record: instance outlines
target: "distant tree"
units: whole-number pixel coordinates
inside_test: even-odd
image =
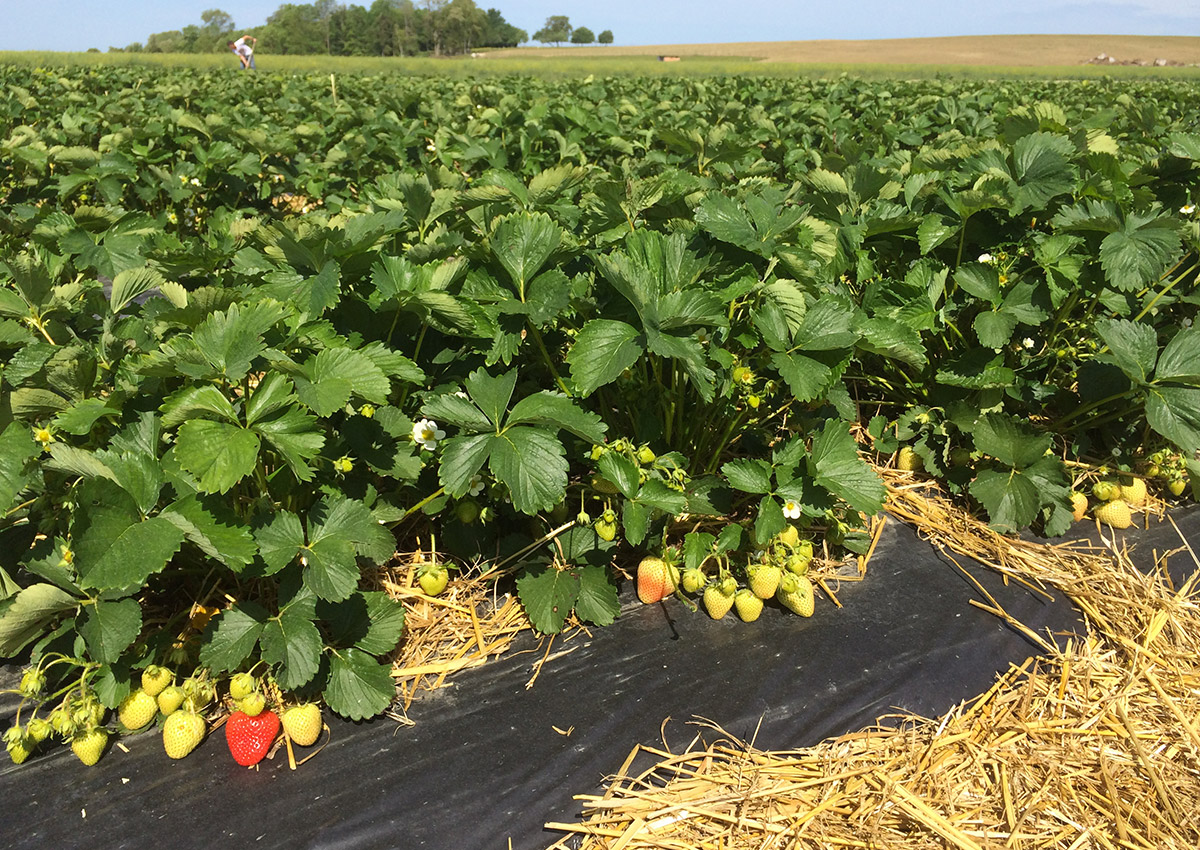
[[[573,30],[570,40],[572,44],[577,44],[584,45],[593,43],[596,39],[593,33],[588,27],[580,27]]]
[[[486,11],[486,22],[484,34],[480,42],[480,46],[487,47],[513,47],[528,41],[528,34],[523,30],[509,24],[498,9],[491,8]]]
[[[336,7],[329,19],[330,33],[330,53],[334,55],[345,55],[360,56],[373,54],[371,18],[367,9],[358,5]]]
[[[599,35],[597,39],[600,44],[612,44],[614,40],[612,30],[604,30]]]
[[[568,16],[557,15],[548,17],[543,28],[535,33],[533,38],[542,43],[552,43],[556,45],[569,40],[572,30]]]

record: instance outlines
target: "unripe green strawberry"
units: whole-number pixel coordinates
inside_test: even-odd
[[[101,757],[107,744],[108,738],[107,731],[101,728],[95,727],[75,733],[70,748],[84,765],[89,766],[95,765]]]
[[[455,509],[455,514],[458,520],[464,524],[470,525],[474,523],[478,520],[480,512],[480,506],[473,500],[467,499],[456,504]]]
[[[1120,489],[1120,495],[1123,501],[1134,507],[1139,507],[1144,504],[1147,496],[1147,488],[1145,482],[1142,478],[1131,477],[1127,483],[1122,482]]]
[[[806,558],[801,554],[797,553],[788,557],[785,563],[785,568],[788,573],[796,575],[805,575],[807,572],[811,563],[811,556]]]
[[[601,517],[595,521],[593,526],[597,534],[602,540],[609,541],[614,540],[617,532],[616,515],[612,510],[605,510]]]
[[[417,579],[423,592],[428,596],[435,597],[441,594],[445,589],[448,583],[449,575],[447,568],[443,564],[435,562],[424,563],[418,570]]]
[[[165,715],[169,715],[181,707],[186,697],[184,690],[180,686],[174,685],[170,685],[157,695],[156,701],[160,712]]]
[[[768,599],[774,596],[778,588],[782,573],[779,567],[769,564],[753,564],[748,569],[749,589],[757,597],[761,599]]]
[[[799,531],[794,525],[788,524],[782,532],[778,535],[778,539],[782,544],[790,549],[794,549],[800,542]]]
[[[1083,519],[1086,514],[1088,507],[1088,499],[1083,493],[1073,492],[1071,494],[1072,511],[1075,521],[1079,521]]]
[[[971,451],[963,447],[957,447],[950,450],[948,458],[951,465],[959,468],[967,466],[972,462]]]
[[[1093,516],[1099,521],[1118,529],[1125,529],[1132,525],[1131,513],[1128,504],[1118,498],[1094,508]]]
[[[34,667],[24,671],[21,678],[19,688],[19,692],[21,696],[27,699],[36,699],[42,695],[45,689],[46,683],[46,675],[40,668]]]
[[[1176,496],[1180,496],[1185,492],[1187,481],[1182,478],[1174,478],[1168,482],[1168,488],[1171,493]]]
[[[130,693],[121,703],[118,709],[118,717],[123,726],[130,731],[138,731],[153,721],[158,712],[158,705],[155,697],[151,695],[141,688]]]
[[[27,731],[30,738],[36,743],[40,743],[50,736],[53,730],[51,725],[46,719],[40,718],[33,718],[29,723],[27,727]]]
[[[49,720],[55,733],[65,738],[72,737],[76,728],[72,713],[61,705],[50,713]]]
[[[802,617],[811,617],[815,609],[815,600],[812,582],[805,576],[799,576],[788,573],[782,577],[776,598],[783,606]]]
[[[32,737],[19,727],[15,726],[6,730],[4,737],[8,754],[14,764],[21,764],[27,760],[35,748],[37,743]]]
[[[1093,495],[1099,500],[1103,502],[1111,501],[1120,497],[1120,489],[1119,485],[1112,481],[1104,480],[1096,482],[1093,486]]]
[[[763,609],[763,600],[755,595],[749,588],[742,588],[734,595],[734,605],[738,615],[744,622],[752,622],[758,619]]]
[[[240,701],[257,689],[258,685],[256,678],[251,674],[247,672],[242,672],[235,675],[230,679],[229,686],[229,694],[232,699],[236,701]]]
[[[281,720],[284,729],[288,737],[296,744],[303,746],[310,746],[315,743],[321,732],[323,725],[320,708],[316,704],[308,703],[290,707],[283,712]]]
[[[656,459],[656,454],[647,446],[642,446],[637,453],[637,458],[640,464],[645,465],[651,465]]]
[[[922,471],[924,468],[924,460],[910,446],[902,446],[897,454],[896,467],[903,471]]]
[[[256,691],[247,695],[237,702],[237,709],[247,716],[253,717],[262,713],[266,707],[266,697],[260,692]]]
[[[215,697],[215,688],[211,681],[201,678],[189,677],[182,684],[186,700],[194,710],[200,711],[210,704]],[[251,677],[251,688],[255,687],[253,677]]]
[[[684,591],[690,593],[695,593],[701,590],[705,583],[705,575],[701,569],[692,568],[684,571],[681,578],[681,585]]]
[[[734,603],[734,593],[726,592],[719,581],[714,580],[705,587],[702,599],[707,612],[713,619],[720,620],[730,611]]]
[[[164,689],[173,683],[174,675],[170,670],[152,664],[144,670],[141,676],[142,690],[150,696],[155,697]]]
[[[637,593],[639,600],[646,604],[651,604],[659,601],[673,592],[674,588],[667,563],[661,558],[650,556],[642,558],[637,568]]]
[[[163,743],[166,754],[173,759],[181,759],[193,751],[202,741],[206,732],[206,725],[201,715],[185,710],[177,710],[167,717],[163,727]]]

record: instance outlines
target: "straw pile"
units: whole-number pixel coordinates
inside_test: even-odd
[[[415,580],[416,569],[420,562],[419,556],[399,559],[377,579],[380,587],[404,605],[406,618],[404,635],[392,658],[392,676],[398,686],[394,714],[400,720],[420,692],[431,692],[445,685],[447,677],[459,671],[479,666],[509,650],[516,636],[532,626],[515,595],[498,593],[495,574],[491,571],[474,573],[450,582],[444,594],[434,597],[425,594]]]
[[[1200,623],[1194,574],[1182,588],[1172,589],[1161,560],[1154,574],[1139,573],[1122,550],[1036,544],[1002,537],[958,510],[931,487],[889,474],[889,513],[915,527],[938,548],[977,559],[1017,581],[1052,586],[1070,595],[1087,618],[1088,634],[1061,647],[1015,622],[985,592],[979,605],[1025,630],[1045,654],[1009,671],[989,692],[935,720],[913,717],[880,718],[883,725],[793,751],[762,751],[711,724],[703,725],[684,753],[638,745],[601,795],[582,796],[583,820],[546,826],[570,833],[553,848],[695,850],[702,848],[940,848],[1071,848],[1195,848],[1200,846],[1200,668]],[[1185,540],[1171,557],[1196,558]]]

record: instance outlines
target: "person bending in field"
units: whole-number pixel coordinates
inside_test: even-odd
[[[256,46],[257,38],[251,35],[244,35],[235,41],[226,42],[229,49],[238,56],[242,69],[255,69],[255,62],[253,53],[253,49],[248,42],[253,42]]]

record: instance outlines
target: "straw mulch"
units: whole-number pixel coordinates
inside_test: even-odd
[[[405,558],[394,563],[377,580],[380,587],[403,604],[405,611],[404,637],[392,657],[392,676],[398,688],[392,714],[401,720],[415,698],[423,692],[431,692],[445,686],[447,677],[459,671],[480,666],[508,651],[517,635],[532,628],[527,616],[514,595],[498,592],[495,573],[477,571],[469,576],[451,581],[443,595],[432,597],[422,591],[415,578],[419,559]]]
[[[1195,573],[1182,588],[1172,588],[1161,563],[1152,575],[1139,572],[1120,549],[1045,545],[1002,537],[953,507],[937,490],[891,473],[888,513],[912,525],[946,554],[973,557],[1016,581],[1052,587],[1069,594],[1086,616],[1088,633],[1061,646],[1015,622],[980,587],[980,605],[1027,632],[1044,654],[1010,670],[989,692],[935,720],[916,717],[881,717],[882,725],[799,750],[767,752],[704,723],[685,751],[637,746],[601,795],[581,796],[584,819],[546,827],[570,833],[553,848],[688,850],[742,848],[1012,848],[1028,850],[1051,848],[1195,848],[1200,846],[1200,669],[1200,626]],[[1171,557],[1197,558],[1183,538]],[[647,770],[633,766],[654,760]]]

